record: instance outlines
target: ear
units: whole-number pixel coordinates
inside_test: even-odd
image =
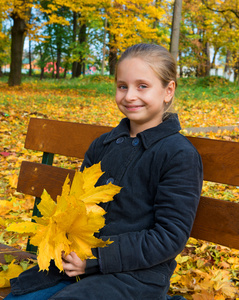
[[[166,104],[170,102],[174,95],[175,91],[175,83],[172,79],[172,82],[171,80],[165,89],[166,93],[166,95],[164,101]]]

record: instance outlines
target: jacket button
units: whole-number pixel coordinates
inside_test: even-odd
[[[139,143],[139,139],[138,138],[134,138],[132,142],[133,147],[134,146],[137,146]]]
[[[106,182],[106,184],[112,183],[113,185],[114,179],[115,178],[108,178]]]
[[[116,144],[119,144],[123,142],[124,141],[124,137],[120,137],[116,140]]]

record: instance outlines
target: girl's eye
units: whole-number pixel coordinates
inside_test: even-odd
[[[121,85],[119,86],[118,87],[118,88],[123,90],[127,89],[127,86],[125,85]]]
[[[146,86],[148,85],[143,84],[139,85],[140,90],[141,89],[144,89],[148,87]]]

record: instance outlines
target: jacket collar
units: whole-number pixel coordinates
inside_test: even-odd
[[[170,113],[168,117],[161,123],[157,126],[146,130],[136,135],[141,139],[145,149],[149,148],[151,145],[160,140],[168,136],[176,133],[180,131],[181,128],[180,125],[177,114],[173,113]],[[130,137],[129,128],[130,123],[129,119],[125,118],[124,119],[123,118],[117,127],[116,127],[108,134],[102,144],[106,144],[111,142],[119,138],[120,137],[125,136]]]

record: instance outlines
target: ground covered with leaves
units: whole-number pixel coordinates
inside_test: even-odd
[[[34,198],[21,194],[16,191],[17,181],[20,165],[23,160],[40,161],[42,154],[26,150],[24,144],[27,126],[31,117],[45,118],[94,124],[116,126],[123,116],[118,110],[114,102],[114,93],[115,89],[113,79],[108,77],[95,76],[71,80],[51,80],[25,79],[20,87],[8,87],[6,77],[0,81],[0,114],[1,126],[0,163],[1,171],[0,194],[0,225],[5,222],[10,223],[19,219],[24,220],[30,220]],[[184,251],[177,257],[178,265],[172,278],[170,290],[171,294],[182,294],[186,299],[201,300],[212,300],[239,299],[239,251],[190,238]],[[239,141],[239,86],[220,78],[212,77],[199,79],[190,78],[179,80],[179,84],[175,99],[175,109],[178,113],[182,127],[182,133],[186,134],[185,128],[191,127],[202,127],[202,132],[196,134],[191,131],[190,135],[235,141]],[[204,195],[239,202],[239,187],[222,185],[205,182],[203,189]],[[5,231],[3,226],[0,235],[0,242],[22,249],[26,248],[26,238]],[[74,158],[69,159],[58,156],[56,162],[58,166],[76,169],[80,167],[81,161]],[[234,126],[231,131],[204,132],[203,128],[211,126]],[[6,270],[6,266],[0,266],[0,270]]]

